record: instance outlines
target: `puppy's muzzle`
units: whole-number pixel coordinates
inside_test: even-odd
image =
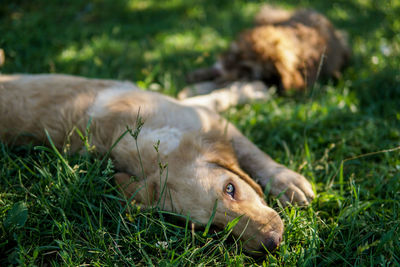
[[[275,251],[277,247],[278,247],[282,240],[282,233],[274,232],[276,231],[272,231],[267,234],[266,235],[264,240],[263,240],[261,245],[258,251],[263,251],[266,249],[270,252],[271,252]]]

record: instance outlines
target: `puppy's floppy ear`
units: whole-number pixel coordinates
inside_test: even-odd
[[[289,68],[283,64],[283,63],[279,61],[275,63],[275,66],[280,76],[281,82],[284,90],[296,89],[297,90],[304,89],[306,86],[305,81],[302,75],[298,69],[293,68],[293,69]]]
[[[114,178],[118,188],[119,188],[125,197],[127,201],[135,200],[139,204],[147,206],[151,206],[157,199],[157,192],[156,183],[152,182],[148,182],[145,180],[139,181],[135,181],[132,176],[126,173],[115,173]]]

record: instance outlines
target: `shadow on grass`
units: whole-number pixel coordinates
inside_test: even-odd
[[[203,53],[203,46],[195,43],[206,33],[201,32],[201,27],[207,25],[217,33],[209,39],[229,39],[233,34],[247,24],[248,20],[242,16],[241,11],[228,1],[209,2],[199,1],[191,2],[178,0],[170,1],[129,1],[125,0],[113,1],[108,0],[87,2],[77,1],[41,1],[4,1],[0,8],[0,47],[6,51],[6,63],[2,69],[5,73],[18,72],[38,73],[43,72],[62,72],[84,76],[140,80],[144,79],[146,74],[141,69],[161,64],[165,72],[175,73],[176,70],[185,70],[190,63],[179,64],[179,62],[195,62]],[[178,42],[182,41],[184,46],[185,37],[193,39],[182,51],[172,48],[166,51],[164,41],[169,35],[176,35],[183,32],[187,33]],[[214,48],[207,44],[207,53],[215,55]],[[182,71],[178,71],[176,75],[182,78]],[[198,49],[193,51],[193,44],[198,45]]]
[[[88,2],[78,1],[21,1],[3,1],[0,10],[0,47],[5,50],[7,58],[2,71],[7,73],[16,72],[62,72],[86,76],[138,80],[145,80],[147,72],[142,69],[150,69],[161,64],[163,72],[170,72],[175,79],[183,81],[184,73],[194,68],[211,64],[220,50],[232,40],[238,32],[251,25],[252,17],[260,1],[255,1],[245,4],[234,1],[216,1],[206,0],[188,1],[178,0],[168,1],[100,0]],[[389,5],[373,1],[333,1],[325,2],[310,0],[302,1],[289,1],[284,5],[311,7],[327,15],[339,27],[349,31],[351,36],[370,35],[393,18],[384,14]],[[174,41],[178,48],[171,46],[167,48],[165,43],[169,36],[178,36]],[[394,33],[389,30],[385,34],[390,37]],[[212,30],[203,31],[207,27]],[[281,2],[274,1],[278,6]]]
[[[290,0],[285,2],[287,2],[296,7],[300,3],[301,6],[314,9],[328,16],[337,27],[342,28],[349,32],[352,36],[361,34],[365,36],[373,32],[377,29],[381,27],[386,16],[384,10],[391,7],[390,6],[379,1],[348,1],[344,0],[330,1],[309,0],[299,1]]]

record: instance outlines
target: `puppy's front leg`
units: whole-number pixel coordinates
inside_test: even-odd
[[[236,129],[232,124],[229,124],[228,129],[228,136],[231,141],[240,165],[248,174],[265,188],[268,184],[270,187],[270,193],[277,196],[283,192],[280,198],[281,202],[285,205],[288,203],[296,203],[300,205],[308,205],[315,196],[310,183],[305,177],[295,172],[276,162],[266,154],[259,149]]]

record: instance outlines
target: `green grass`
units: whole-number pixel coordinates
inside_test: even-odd
[[[309,208],[290,207],[283,209],[272,199],[267,199],[280,213],[285,222],[284,241],[275,253],[254,259],[243,252],[241,244],[230,235],[228,229],[203,236],[204,228],[193,231],[190,221],[155,209],[143,211],[135,207],[128,209],[121,206],[118,193],[112,180],[114,169],[112,163],[103,157],[91,154],[66,156],[48,148],[31,146],[17,147],[0,144],[0,265],[123,265],[240,265],[247,264],[272,265],[325,265],[392,266],[400,265],[400,150],[372,153],[400,147],[400,0],[354,0],[319,1],[315,0],[295,1],[289,0],[278,4],[291,8],[302,6],[311,7],[327,15],[336,25],[349,33],[353,56],[351,64],[337,83],[326,81],[315,86],[312,91],[291,97],[276,96],[268,102],[242,106],[231,110],[226,114],[252,141],[278,161],[307,176],[313,181],[318,195]],[[6,63],[0,69],[4,73],[26,72],[31,73],[54,72],[94,77],[132,80],[145,87],[174,96],[185,84],[184,75],[190,70],[211,64],[220,51],[225,48],[238,32],[251,25],[251,17],[260,5],[259,1],[110,0],[74,1],[17,1],[5,0],[0,4],[0,47],[6,52]]]

